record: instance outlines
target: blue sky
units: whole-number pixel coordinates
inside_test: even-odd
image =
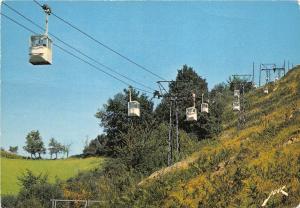
[[[283,64],[284,59],[294,64],[300,64],[300,10],[297,2],[260,2],[256,1],[242,2],[149,2],[53,1],[47,2],[57,15],[69,21],[114,49],[136,61],[166,79],[174,79],[177,71],[184,63],[191,66],[203,77],[207,79],[210,89],[216,84],[227,80],[232,73],[252,73],[252,62],[256,62],[256,69],[259,63],[270,63]],[[22,153],[26,135],[32,130],[38,129],[47,145],[51,136],[65,144],[72,143],[72,154],[81,153],[86,137],[93,138],[102,131],[94,114],[111,97],[121,91],[126,86],[74,58],[54,47],[53,52],[53,66],[33,66],[28,61],[28,45],[30,33],[2,17],[1,24],[1,146],[6,147],[18,145]],[[49,17],[49,31],[93,58],[128,76],[153,88],[157,88],[157,78],[122,59],[66,25],[53,16]],[[6,3],[41,25],[44,25],[44,13],[33,1],[6,1]],[[1,11],[35,31],[44,33],[2,5]]]

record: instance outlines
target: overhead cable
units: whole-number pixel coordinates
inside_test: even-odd
[[[86,60],[69,51],[61,46],[57,45],[58,44],[53,43],[53,45],[65,52],[74,57],[78,59],[92,67],[97,70],[100,71],[108,76],[109,76],[122,83],[126,85],[127,86],[131,86],[135,89],[140,91],[143,92],[147,93],[152,94],[152,92],[136,87],[133,86],[121,79],[117,77],[116,76],[109,73],[98,67]],[[37,33],[26,26],[20,23],[14,19],[1,12],[0,14],[4,17],[18,25],[23,28],[32,33],[37,34]]]
[[[50,35],[65,45],[71,48],[85,57],[100,65],[108,70],[109,70],[122,77],[134,83],[144,87],[152,91],[156,91],[155,90],[148,86],[131,78],[120,73],[108,66],[87,55],[78,49],[74,47],[52,33],[49,32]],[[39,29],[44,30],[44,28],[32,20],[27,17],[23,14],[10,6],[4,2],[2,3],[11,10],[19,15],[28,21],[32,24],[39,28]]]
[[[165,80],[164,78],[150,70],[140,64],[128,57],[124,55],[112,48],[102,42],[101,42],[94,37],[88,34],[88,33],[77,27],[73,24],[69,22],[61,17],[60,17],[53,12],[51,14],[63,22],[79,32],[86,36],[90,39],[97,43],[98,44],[114,53],[131,63],[135,65],[141,69],[147,72],[160,79]],[[42,3],[41,5],[37,0],[33,0],[35,3],[41,7],[42,7]]]

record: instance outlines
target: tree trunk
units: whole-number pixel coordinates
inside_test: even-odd
[[[54,159],[57,159],[57,153],[54,154],[56,154],[56,158]]]

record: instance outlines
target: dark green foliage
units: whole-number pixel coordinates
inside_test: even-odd
[[[211,127],[211,134],[215,135],[219,134],[222,130],[222,124],[225,108],[227,104],[230,100],[231,93],[228,86],[223,83],[217,85],[211,90],[210,95],[210,106],[209,104],[210,110],[210,121],[209,123]]]
[[[46,148],[45,150],[44,144],[41,137],[39,132],[38,130],[36,131],[32,130],[26,137],[26,146],[23,147],[25,151],[26,151],[31,154],[31,159],[33,154],[36,159],[36,154],[38,154],[38,158],[41,158],[41,154],[45,154],[46,152]]]
[[[222,129],[221,123],[223,118],[223,114],[226,102],[230,93],[228,85],[222,84],[216,85],[209,95],[206,80],[201,77],[190,67],[184,65],[182,69],[178,70],[176,81],[170,84],[168,96],[177,96],[179,109],[179,128],[182,129],[199,140],[212,137],[220,133]],[[103,155],[107,156],[118,157],[119,149],[123,149],[123,137],[133,125],[136,128],[148,128],[150,124],[154,129],[162,122],[169,123],[169,107],[170,103],[168,98],[163,98],[153,114],[153,102],[148,99],[145,95],[139,95],[139,93],[134,90],[132,92],[132,100],[138,100],[141,104],[141,118],[136,118],[128,117],[127,113],[128,91],[124,89],[124,93],[116,94],[113,99],[109,99],[107,104],[104,105],[103,108],[96,113],[96,117],[100,119],[100,124],[104,129],[105,134],[99,135],[86,146],[83,152],[85,156],[94,155]],[[187,107],[192,106],[192,93],[196,93],[196,107],[198,111],[198,121],[194,122],[187,122],[185,112]],[[201,98],[202,92],[204,95],[204,102],[208,102],[210,98],[209,108],[210,114],[200,113],[201,107]]]
[[[51,159],[52,159],[52,155],[55,154],[55,159],[57,159],[57,154],[62,153],[64,152],[66,147],[58,142],[58,141],[53,138],[51,138],[48,146],[50,147],[48,148]]]
[[[140,126],[130,126],[127,133],[122,135],[122,140],[123,147],[118,149],[117,153],[124,162],[126,166],[134,169],[138,172],[146,175],[166,165],[167,153],[167,146],[168,127],[165,125],[160,125],[157,129],[153,129],[150,124],[149,126],[145,128]]]
[[[126,167],[121,159],[112,159],[105,164],[103,169],[99,170],[95,170],[79,174],[78,176],[69,180],[68,181],[64,189],[73,194],[65,196],[71,198],[78,197],[82,199],[88,198],[102,201],[101,207],[124,207],[124,201],[128,201],[133,188],[137,180],[138,174],[132,169]]]
[[[17,198],[16,196],[8,195],[3,195],[5,196],[1,196],[1,206],[4,208],[14,208],[17,206],[18,200],[17,202]]]
[[[46,207],[51,207],[51,204],[50,199],[59,198],[63,197],[62,196],[62,192],[60,188],[57,184],[51,184],[47,182],[49,176],[40,174],[38,175],[34,175],[31,171],[27,170],[19,179],[21,187],[21,190],[18,195],[18,206],[16,207]]]
[[[18,150],[18,146],[10,146],[9,149],[10,152],[16,154],[17,154]]]
[[[42,205],[42,204],[38,199],[34,198],[25,198],[24,200],[20,201],[18,201],[18,203],[16,207],[17,208],[34,208],[32,207],[37,208],[46,208],[46,207]]]
[[[121,134],[127,133],[129,125],[141,126],[145,126],[147,121],[153,120],[153,102],[148,99],[148,97],[143,94],[141,96],[138,91],[132,90],[131,95],[132,93],[132,100],[136,100],[140,103],[141,111],[141,117],[128,117],[127,108],[129,99],[128,96],[128,90],[124,90],[124,93],[120,93],[115,95],[113,99],[109,99],[107,104],[104,105],[103,108],[96,113],[96,118],[100,119],[100,124],[104,129],[105,134],[106,132],[107,139],[105,143],[106,148],[104,152],[108,155],[116,157],[116,152],[118,148],[122,147],[121,139]]]
[[[251,80],[242,79],[238,77],[233,77],[235,78],[229,77],[228,81],[227,81],[229,85],[230,90],[233,91],[236,89],[237,90],[239,89],[241,94],[244,90],[244,93],[246,93],[253,89],[253,82],[252,84]]]
[[[109,155],[110,151],[107,145],[108,139],[108,138],[106,135],[102,134],[100,135],[99,135],[94,139],[90,141],[88,145],[84,148],[83,152],[84,156],[98,156]]]
[[[189,133],[195,134],[200,139],[202,139],[210,136],[210,126],[206,124],[208,124],[209,116],[202,113],[198,113],[198,122],[186,122],[186,108],[193,106],[193,102],[192,93],[195,93],[196,97],[196,104],[195,106],[199,112],[201,108],[201,97],[203,93],[205,103],[208,99],[208,90],[206,80],[201,77],[194,71],[192,67],[188,67],[187,65],[183,65],[182,69],[178,70],[177,76],[175,81],[169,85],[169,93],[166,95],[167,97],[162,99],[155,112],[157,119],[161,122],[169,122],[169,110],[170,102],[168,97],[172,96],[177,97],[179,101],[177,101],[179,113],[178,112],[179,124],[179,128],[184,130]],[[175,111],[175,109],[172,110]]]

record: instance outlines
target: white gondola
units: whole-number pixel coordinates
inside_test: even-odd
[[[30,51],[29,56],[30,54],[29,62],[34,65],[48,65],[52,64],[52,40],[46,35],[35,35],[30,37]]]
[[[46,25],[45,34],[41,35],[35,35],[31,36],[30,40],[29,57],[29,62],[34,65],[51,65],[52,63],[52,41],[48,36],[48,17],[51,13],[51,8],[47,5],[46,4],[42,6],[46,15]]]
[[[203,112],[208,113],[209,111],[208,107],[208,103],[202,103],[201,106],[201,112]]]
[[[238,101],[234,101],[233,104],[233,111],[240,111],[240,102]]]
[[[233,111],[240,111],[240,107],[241,109],[240,104],[240,100],[239,96],[235,96],[234,98],[233,105]]]
[[[204,103],[203,97],[204,95],[203,93],[202,95],[201,110],[202,113],[208,113],[209,112],[208,103]],[[209,103],[209,100],[208,101]]]
[[[263,92],[265,93],[263,94],[268,94],[268,92],[269,92],[267,87],[265,87]]]
[[[194,107],[188,107],[190,108],[186,108],[186,120],[189,121],[197,121],[197,109]]]
[[[132,117],[137,116],[135,117],[140,117],[140,103],[137,101],[131,101],[129,102],[128,103],[128,116]]]
[[[197,121],[197,110],[195,106],[195,95],[194,93],[192,94],[193,100],[193,107],[186,108],[186,120],[189,121]]]
[[[129,95],[128,110],[128,116],[133,117],[140,117],[140,103],[137,101],[132,101],[131,98],[131,90],[129,87]]]
[[[240,95],[240,90],[234,90],[234,95],[235,97],[239,97]]]

